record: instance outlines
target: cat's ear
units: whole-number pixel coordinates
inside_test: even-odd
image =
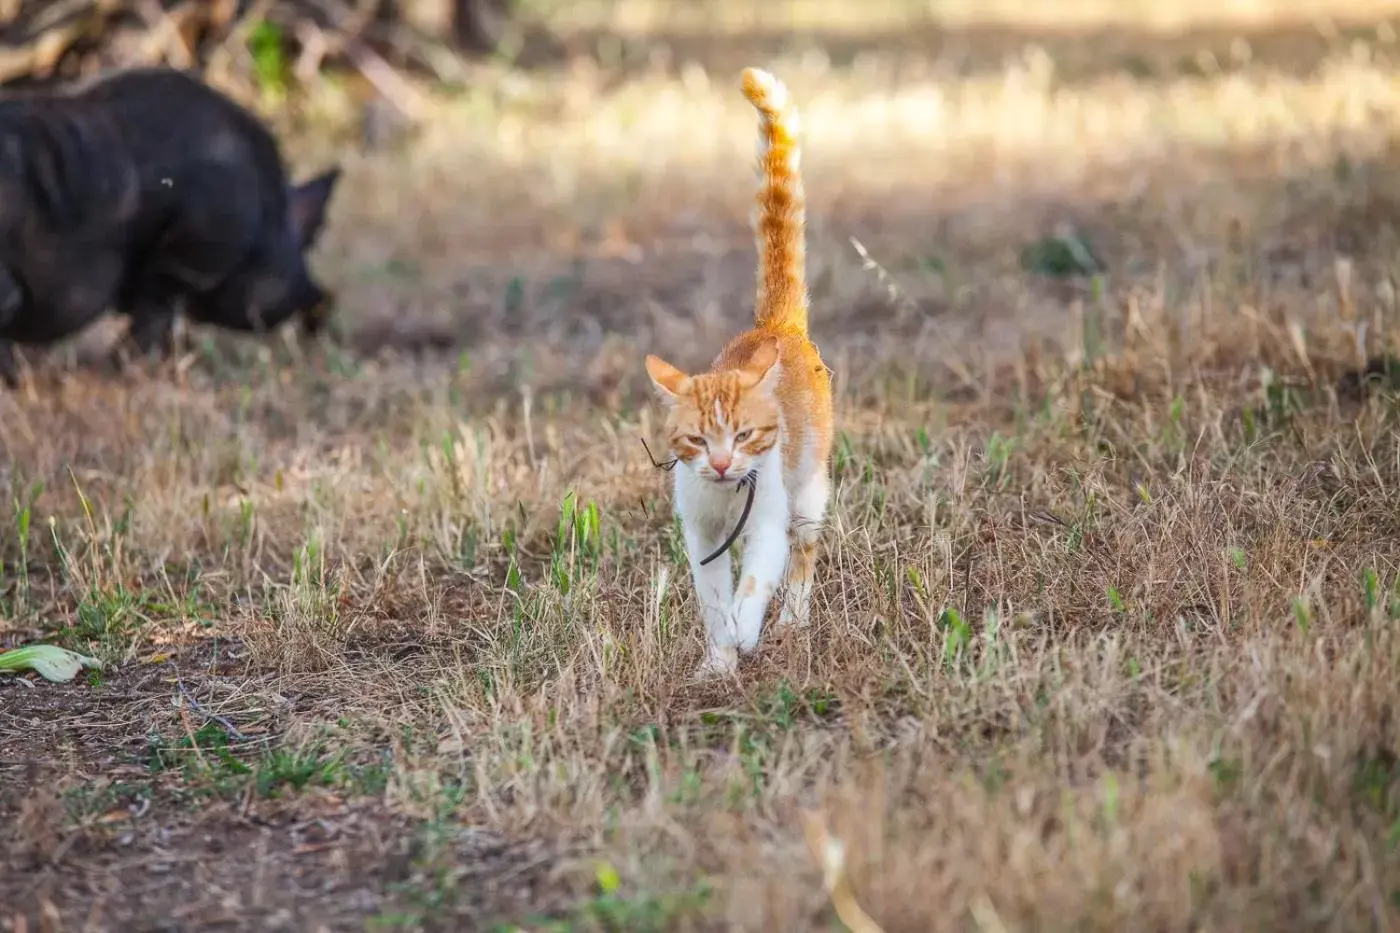
[[[745,370],[751,387],[767,390],[775,389],[781,369],[777,339],[770,337],[763,341],[754,351],[745,365]]]
[[[304,250],[310,247],[319,234],[324,222],[329,199],[340,175],[338,167],[325,172],[301,185],[291,188],[288,195],[292,226],[300,246]]]
[[[664,398],[673,402],[677,396],[685,394],[690,388],[690,377],[669,363],[654,355],[648,355],[645,361],[647,371],[651,379]]]

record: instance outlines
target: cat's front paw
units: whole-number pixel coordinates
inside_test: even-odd
[[[766,600],[751,596],[740,599],[737,604],[734,615],[735,643],[740,654],[748,654],[756,650],[762,632],[765,613],[767,606]]]
[[[710,646],[706,657],[696,669],[692,679],[696,681],[705,681],[733,674],[738,668],[738,651],[732,646],[726,646],[722,647]]]

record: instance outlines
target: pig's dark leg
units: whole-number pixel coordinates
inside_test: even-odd
[[[18,365],[14,352],[14,344],[7,340],[0,340],[0,380],[8,389],[13,390],[19,387],[19,372]]]
[[[0,331],[7,327],[22,309],[25,298],[23,288],[7,267],[0,265]]]
[[[131,323],[128,333],[116,348],[113,362],[120,366],[123,356],[149,360],[167,358],[173,350],[173,323],[180,304],[181,287],[172,278],[158,274],[148,265],[124,286],[119,305]]]
[[[0,265],[0,333],[10,324],[23,308],[25,298],[22,287],[7,267]],[[14,345],[11,341],[0,338],[0,382],[10,389],[17,388],[19,383],[19,371],[14,352]]]
[[[150,305],[144,305],[130,312],[131,325],[126,341],[138,356],[149,358],[153,355],[160,360],[167,357],[173,352],[173,326],[175,318],[175,309],[170,306],[157,307]]]

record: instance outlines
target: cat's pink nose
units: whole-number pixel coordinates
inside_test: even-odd
[[[730,467],[732,462],[729,458],[721,459],[712,457],[710,461],[711,466],[722,479],[727,471]]]

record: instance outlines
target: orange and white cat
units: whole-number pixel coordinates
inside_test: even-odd
[[[666,405],[669,447],[679,462],[674,472],[674,506],[681,519],[709,648],[702,675],[734,671],[739,655],[756,647],[771,598],[787,584],[779,625],[806,622],[812,592],[817,542],[830,496],[829,464],[833,431],[833,404],[829,373],[808,333],[809,302],[805,274],[805,194],[800,172],[799,117],[785,86],[769,73],[751,67],[743,72],[742,91],[759,113],[758,190],[752,218],[758,255],[755,326],[729,341],[707,372],[690,375],[654,355],[646,357],[646,369]],[[752,513],[744,531],[743,563],[736,591],[728,551],[703,567],[700,562],[720,546],[739,519],[746,497],[738,488],[747,479],[756,483]]]

